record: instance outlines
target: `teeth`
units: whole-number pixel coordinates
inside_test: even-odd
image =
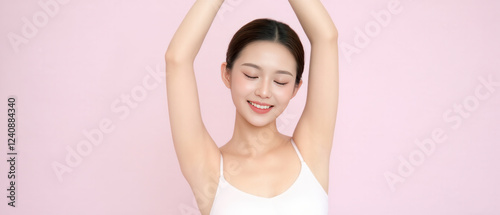
[[[249,102],[250,104],[260,109],[268,109],[272,106],[265,106],[256,104],[250,101]]]

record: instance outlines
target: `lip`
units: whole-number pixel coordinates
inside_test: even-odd
[[[255,101],[247,100],[248,101],[253,103],[256,104],[264,106],[274,106],[266,103],[263,103]]]
[[[264,103],[257,102],[251,101],[248,100],[247,102],[251,109],[255,112],[260,114],[264,114],[269,112],[269,111],[275,106]],[[270,108],[266,109],[260,109],[252,105],[250,102],[260,105],[266,106],[270,106]]]

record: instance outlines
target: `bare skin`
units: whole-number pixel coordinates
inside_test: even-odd
[[[231,70],[226,69],[226,63],[222,63],[221,68],[222,81],[231,92],[236,109],[236,117],[233,136],[226,144],[219,148],[211,137],[202,121],[196,84],[193,68],[195,58],[223,0],[197,0],[189,11],[173,37],[166,53],[167,93],[170,121],[174,145],[182,173],[192,188],[202,215],[209,215],[213,202],[219,178],[219,167],[221,153],[224,158],[224,175],[227,181],[240,190],[258,196],[269,198],[279,195],[288,189],[294,182],[300,171],[300,162],[290,142],[293,139],[307,164],[326,192],[328,191],[330,153],[332,146],[338,102],[338,61],[337,30],[329,15],[319,0],[288,0],[298,18],[311,44],[311,55],[306,104],[292,137],[279,133],[276,127],[276,119],[283,111],[300,88],[302,83],[295,84],[295,61],[285,47],[279,44],[266,41],[250,43],[241,53]],[[253,111],[248,101],[258,102],[273,105],[270,113],[260,114]]]

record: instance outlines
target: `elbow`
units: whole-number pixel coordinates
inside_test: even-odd
[[[166,51],[165,54],[165,62],[168,64],[175,64],[177,62],[181,61],[179,55],[171,51]]]
[[[336,24],[331,23],[327,28],[325,25],[325,27],[322,34],[326,40],[331,40],[336,41],[338,38],[338,31],[335,25]]]
[[[334,25],[327,34],[326,32],[326,35],[325,35],[327,39],[333,41],[337,41],[338,39],[338,31],[336,27]]]
[[[311,45],[316,46],[324,46],[327,44],[337,44],[338,42],[338,34],[335,32],[331,32],[333,33],[326,33],[321,36],[322,37],[317,37],[310,40]]]
[[[338,32],[336,28],[334,27],[333,27],[329,29],[324,29],[322,32],[317,34],[318,36],[310,38],[310,42],[313,43],[324,44],[326,41],[327,43],[332,42],[334,43],[338,42]]]
[[[165,55],[165,71],[168,79],[171,75],[181,73],[193,69],[194,61],[194,59],[190,59],[179,53],[170,52],[166,52]]]
[[[175,71],[175,65],[178,65],[178,62],[176,64],[177,58],[176,60],[175,55],[170,52],[167,51],[165,54],[165,59],[166,73],[169,74],[173,72],[171,71]]]
[[[176,51],[171,51],[167,50],[164,55],[165,61],[167,65],[176,65],[190,63],[194,63],[194,58],[188,57],[189,56],[185,53],[180,53]]]

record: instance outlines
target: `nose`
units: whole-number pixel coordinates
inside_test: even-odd
[[[255,89],[255,94],[260,97],[264,99],[269,98],[271,95],[269,83],[266,82],[269,82],[264,80],[260,82],[256,90]]]

